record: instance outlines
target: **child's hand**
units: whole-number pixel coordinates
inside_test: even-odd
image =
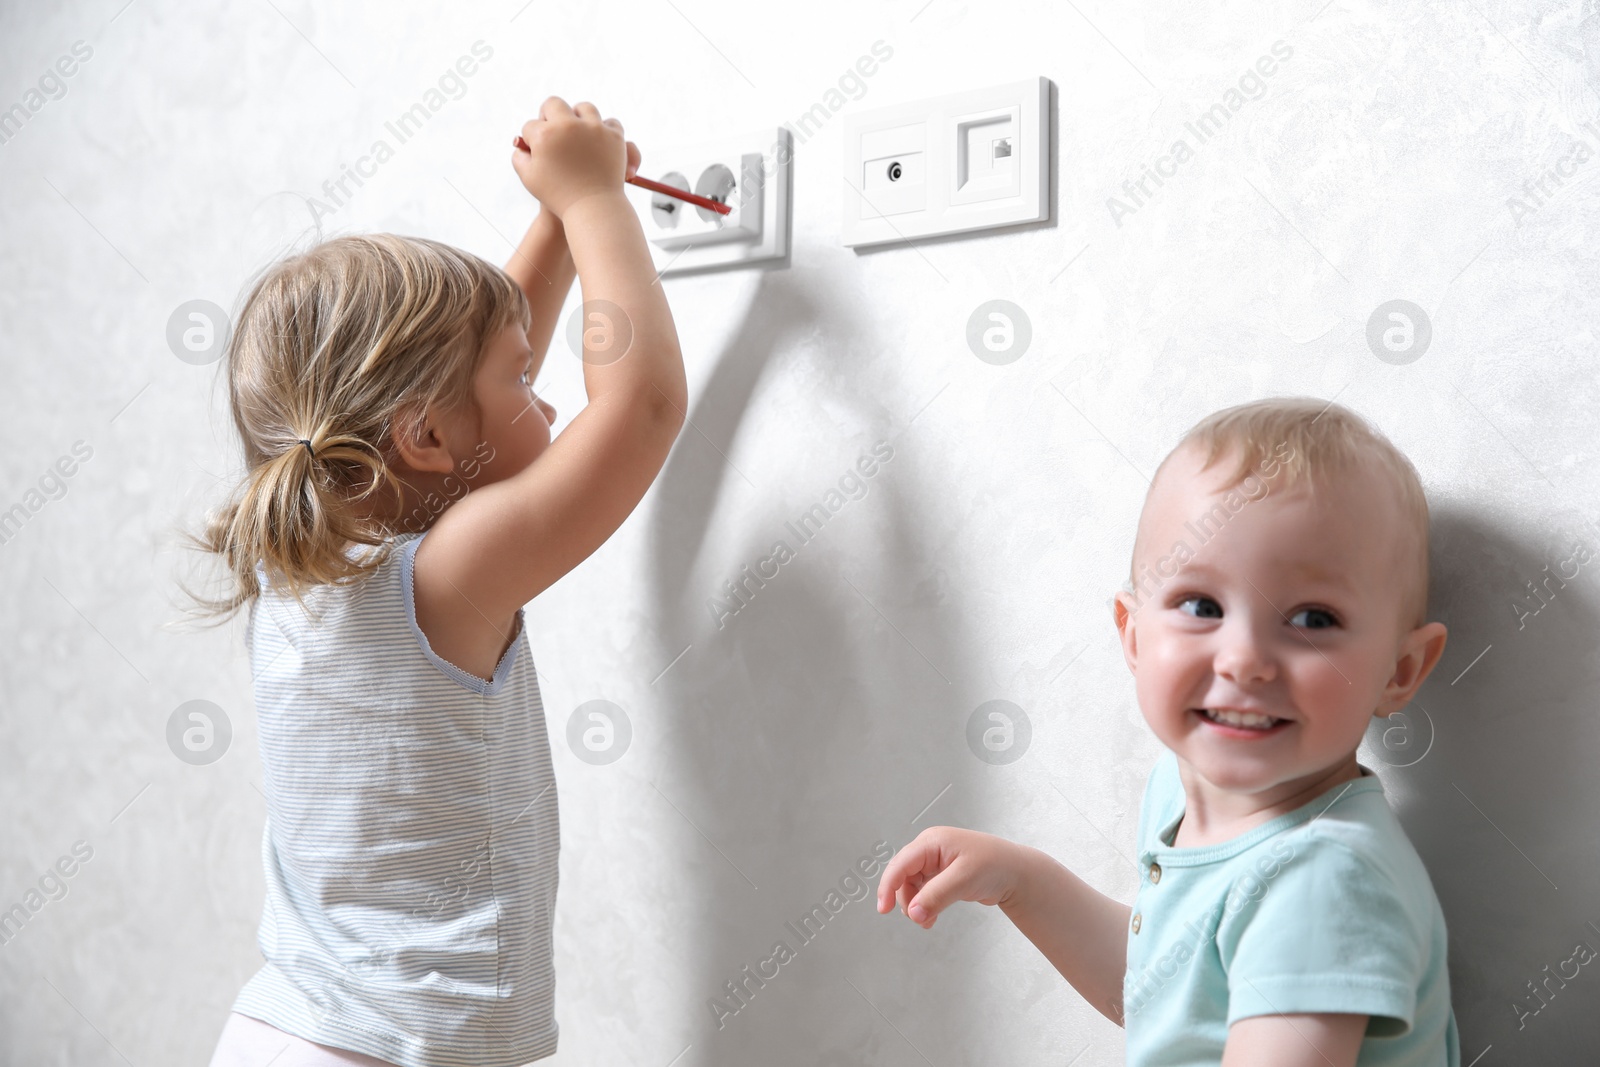
[[[592,194],[619,191],[622,182],[636,173],[641,158],[636,145],[623,139],[623,126],[614,118],[602,120],[594,105],[583,101],[571,108],[561,98],[552,96],[542,104],[539,117],[526,123],[520,132],[526,147],[515,147],[511,163],[527,190],[558,218],[573,204]]]
[[[884,914],[897,903],[907,916],[925,928],[931,928],[939,912],[955,901],[974,901],[988,905],[1007,904],[1021,882],[1024,857],[1021,846],[995,836],[953,827],[937,826],[926,829],[894,856],[881,876],[877,894],[877,911]]]

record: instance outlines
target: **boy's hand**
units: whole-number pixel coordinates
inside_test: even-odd
[[[926,829],[894,856],[881,876],[877,894],[877,910],[881,914],[893,908],[897,899],[902,912],[924,928],[931,928],[940,912],[955,901],[973,901],[989,905],[1006,905],[1020,886],[1025,857],[1021,846],[995,836],[953,827],[937,826]]]
[[[962,899],[998,906],[1074,988],[1111,1021],[1124,1024],[1122,1001],[1131,908],[1095,890],[1040,850],[982,833],[942,826],[928,828],[890,859],[878,886],[878,911],[882,914],[894,906],[896,897],[909,918],[928,929],[948,904]]]
[[[616,118],[602,120],[594,104],[582,102],[571,108],[561,98],[552,96],[541,106],[539,117],[525,124],[520,134],[527,147],[514,147],[512,164],[527,190],[558,218],[573,204],[595,193],[618,192],[623,181],[636,173],[641,158],[637,146],[623,138],[623,127]]]

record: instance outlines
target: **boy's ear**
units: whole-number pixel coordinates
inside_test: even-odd
[[[1114,618],[1119,634],[1125,660],[1130,670],[1136,673],[1137,646],[1135,619],[1137,608],[1130,594],[1120,590],[1113,599],[1112,605]]]
[[[1431,622],[1413,630],[1406,636],[1392,674],[1381,695],[1376,714],[1385,717],[1407,705],[1440,659],[1447,640],[1447,628],[1440,622]]]

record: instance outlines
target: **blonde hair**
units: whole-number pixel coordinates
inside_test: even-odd
[[[473,380],[489,341],[509,324],[529,325],[530,310],[518,284],[496,265],[437,241],[388,233],[336,237],[271,264],[259,275],[238,312],[224,356],[231,415],[242,444],[246,473],[222,509],[209,513],[202,535],[183,534],[190,545],[222,557],[231,576],[229,595],[213,601],[183,589],[204,616],[227,618],[261,592],[254,568],[262,560],[274,587],[282,583],[300,604],[310,586],[361,580],[382,562],[397,519],[381,514],[365,517],[353,505],[385,487],[398,493],[392,437],[414,433],[431,407],[448,413],[469,412],[481,430],[481,414],[473,398]],[[351,544],[380,546],[380,551],[351,557]]]
[[[1302,482],[1314,496],[1317,486],[1375,464],[1396,496],[1404,528],[1400,559],[1410,561],[1411,574],[1401,599],[1401,620],[1413,629],[1426,623],[1429,580],[1429,508],[1420,477],[1409,459],[1376,427],[1344,406],[1314,397],[1290,396],[1265,398],[1220,410],[1202,419],[1186,433],[1159,466],[1151,489],[1172,456],[1192,446],[1201,458],[1202,471],[1227,455],[1236,459],[1221,489],[1233,488],[1263,469],[1263,463],[1276,463],[1275,486],[1285,490]],[[1136,542],[1134,568],[1140,555]]]

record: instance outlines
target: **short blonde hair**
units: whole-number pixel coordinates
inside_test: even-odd
[[[1169,453],[1152,479],[1151,492],[1171,457],[1191,447],[1200,455],[1202,471],[1228,455],[1236,460],[1222,488],[1233,488],[1260,470],[1264,462],[1277,461],[1275,480],[1284,490],[1302,482],[1313,495],[1317,486],[1375,465],[1396,496],[1407,542],[1397,548],[1410,563],[1410,577],[1401,599],[1401,621],[1413,629],[1426,623],[1429,587],[1429,508],[1420,478],[1413,464],[1381,431],[1354,412],[1334,402],[1300,395],[1261,399],[1216,411],[1193,426]],[[1141,544],[1136,541],[1130,583],[1139,558]]]
[[[272,583],[286,585],[299,603],[309,586],[361,580],[383,560],[383,550],[353,559],[346,553],[351,544],[382,545],[396,529],[390,516],[364,517],[351,505],[385,487],[398,491],[392,433],[412,433],[432,407],[482,418],[473,397],[474,376],[491,339],[507,325],[530,323],[530,311],[520,287],[504,270],[462,250],[428,239],[387,234],[338,236],[271,264],[258,276],[237,314],[224,359],[232,418],[243,448],[246,474],[222,509],[208,515],[202,536],[185,535],[189,544],[222,557],[231,575],[229,595],[209,601],[185,589],[204,615],[228,617],[260,593],[254,567],[263,560]]]

